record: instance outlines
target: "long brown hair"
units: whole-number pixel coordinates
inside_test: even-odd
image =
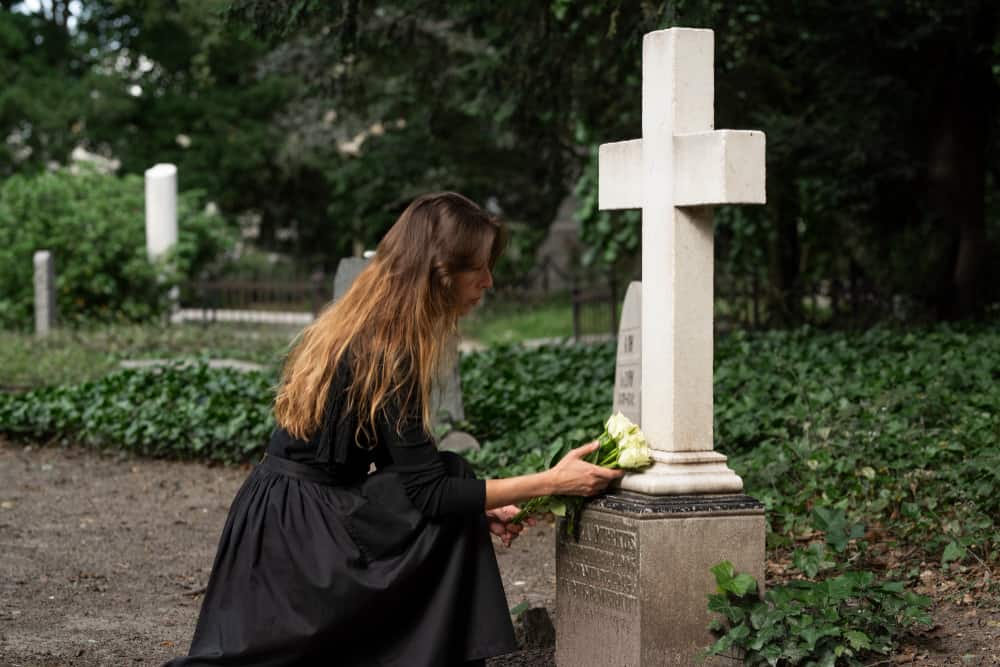
[[[303,332],[285,362],[274,409],[276,421],[294,437],[306,440],[321,426],[331,381],[339,363],[348,363],[352,380],[347,390],[347,409],[357,413],[358,430],[374,435],[378,412],[389,399],[399,401],[402,415],[418,406],[426,430],[430,425],[430,392],[451,337],[456,335],[460,306],[454,286],[454,276],[459,272],[478,269],[484,247],[490,245],[489,263],[491,269],[506,245],[506,231],[499,221],[468,199],[452,191],[419,196],[407,207],[377,247],[375,256],[340,300],[325,309]]]

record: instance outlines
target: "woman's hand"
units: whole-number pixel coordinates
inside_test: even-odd
[[[490,532],[499,537],[505,546],[509,547],[512,542],[519,534],[523,529],[525,525],[531,526],[535,525],[535,520],[531,517],[527,517],[522,524],[511,524],[510,520],[519,512],[519,508],[513,505],[507,505],[495,509],[487,510],[486,514],[489,526]]]
[[[595,441],[569,451],[553,468],[548,471],[555,494],[583,496],[592,496],[604,491],[611,482],[624,476],[624,471],[610,469],[595,465],[583,460],[583,458],[596,450],[600,445]]]

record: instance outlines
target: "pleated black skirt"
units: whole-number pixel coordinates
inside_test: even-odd
[[[171,667],[206,665],[269,665],[448,666],[511,652],[517,648],[485,515],[427,520],[411,505],[394,473],[379,471],[355,486],[331,485],[316,468],[268,456],[250,475],[236,495],[225,524],[188,656],[169,661]],[[472,475],[469,465],[457,455],[442,454],[451,475]]]

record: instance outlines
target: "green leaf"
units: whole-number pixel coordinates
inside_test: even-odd
[[[517,617],[529,608],[530,606],[528,601],[522,601],[522,602],[510,608],[509,612],[511,616]]]
[[[966,552],[965,548],[960,545],[956,542],[952,541],[945,548],[942,554],[941,561],[942,565],[946,564],[952,561],[961,561],[965,556]]]
[[[853,649],[857,650],[862,649],[867,649],[871,648],[871,640],[865,633],[855,630],[850,630],[844,633],[844,636],[848,641]]]

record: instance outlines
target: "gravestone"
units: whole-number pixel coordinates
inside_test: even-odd
[[[177,169],[175,165],[162,163],[145,170],[145,214],[147,253],[149,258],[154,261],[160,258],[177,243],[178,236],[177,213]]]
[[[44,250],[35,252],[33,257],[34,277],[35,333],[40,337],[48,335],[55,327],[57,318],[57,303],[56,299],[54,261],[50,251]]]
[[[145,214],[147,255],[152,262],[160,262],[172,247],[177,244],[178,236],[177,205],[177,169],[175,165],[161,162],[146,170],[145,175]],[[179,309],[180,290],[177,285],[169,290],[168,299],[170,304],[171,318]]]
[[[763,583],[765,550],[765,521],[762,504],[742,493],[742,481],[726,464],[726,457],[713,450],[713,255],[712,204],[764,202],[764,137],[761,132],[714,130],[714,39],[712,31],[675,28],[646,34],[643,41],[642,138],[599,147],[599,205],[601,209],[642,208],[642,297],[636,292],[640,336],[623,330],[616,373],[616,404],[637,393],[639,422],[652,449],[653,466],[623,478],[619,490],[589,503],[580,518],[578,542],[560,530],[557,545],[557,665],[576,666],[697,665],[699,653],[712,643],[706,597],[716,588],[709,568],[725,559]],[[628,393],[627,382],[638,383],[638,392]],[[721,657],[707,664],[729,662]]]
[[[453,423],[465,420],[464,408],[461,390],[461,383],[457,361],[459,339],[456,337],[449,352],[456,361],[445,370],[431,397],[432,401],[431,411],[432,425],[436,426],[443,421]],[[334,280],[334,302],[338,301],[348,290],[361,272],[370,263],[370,257],[348,257],[342,259],[338,265]],[[452,430],[444,436],[439,443],[439,448],[452,451],[480,450],[480,444],[471,434],[457,430]]]
[[[334,284],[333,301],[336,302],[344,295],[370,261],[368,258],[356,257],[347,257],[340,260],[334,278]]]
[[[634,423],[641,424],[641,282],[632,282],[627,289],[620,316],[615,373],[615,383],[612,414],[620,412]]]

